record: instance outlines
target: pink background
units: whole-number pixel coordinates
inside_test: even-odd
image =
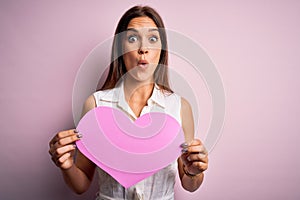
[[[0,152],[1,159],[0,182],[0,199],[10,200],[19,199],[93,199],[97,189],[95,183],[87,193],[82,196],[78,196],[72,193],[63,182],[60,172],[51,162],[48,152],[48,142],[57,131],[73,127],[72,106],[72,89],[76,73],[85,57],[98,43],[111,36],[121,15],[130,7],[138,3],[147,4],[156,8],[163,18],[167,27],[191,37],[204,47],[216,65],[222,77],[226,91],[227,109],[225,124],[221,138],[210,155],[210,164],[203,187],[191,195],[176,185],[176,199],[204,200],[227,199],[231,200],[250,199],[300,199],[300,159],[299,153],[300,131],[300,93],[299,65],[300,39],[300,2],[296,1],[225,1],[173,1],[169,0],[157,1],[110,0],[105,2],[95,1],[58,1],[54,3],[47,1],[0,1],[0,124],[1,129]]]

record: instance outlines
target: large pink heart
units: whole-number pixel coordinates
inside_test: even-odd
[[[122,112],[111,107],[99,106],[88,112],[80,121],[76,129],[83,135],[82,139],[76,142],[77,146],[82,153],[88,158],[118,181],[122,185],[127,188],[152,175],[161,169],[167,166],[179,157],[181,153],[180,145],[184,140],[184,135],[180,125],[173,117],[164,113],[154,112],[143,115],[133,122]]]

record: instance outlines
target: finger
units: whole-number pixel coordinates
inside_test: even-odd
[[[180,157],[181,160],[184,165],[190,165],[191,164],[190,161],[187,160],[187,157],[190,155],[186,153],[184,155],[183,153]]]
[[[57,149],[60,147],[68,145],[75,142],[80,139],[80,138],[81,137],[76,134],[63,138],[59,139],[53,146],[56,150]]]
[[[193,162],[192,165],[191,165],[187,168],[191,168],[192,170],[192,168],[197,169],[202,172],[206,170],[207,170],[208,166],[208,164],[203,162]]]
[[[187,149],[186,153],[201,153],[206,154],[207,151],[206,150],[204,146],[202,145],[199,145],[195,146],[189,146]]]
[[[208,164],[207,163],[199,162],[196,162],[192,163],[192,165],[186,166],[188,172],[192,174],[197,174],[201,173],[206,170],[207,170],[208,166]]]
[[[59,147],[59,145],[57,144],[51,146],[48,152],[52,157],[58,157],[65,153],[76,149],[76,144],[74,143],[72,144],[70,144],[65,146]]]
[[[183,143],[179,146],[182,148],[186,148],[190,145],[186,142]]]
[[[185,142],[183,143],[179,146],[183,149],[186,149],[191,146],[195,146],[202,145],[201,141],[197,139],[195,139],[190,142],[191,143]]]
[[[196,139],[193,140],[189,143],[186,142],[181,144],[180,147],[184,148],[182,149],[182,153],[193,152],[198,152],[196,151],[203,152],[201,151],[206,152],[207,152],[205,147],[201,141],[202,140]],[[199,149],[196,149],[200,147],[197,146],[201,146],[201,147],[200,151]],[[194,148],[195,146],[196,148]]]
[[[188,156],[187,157],[187,161],[192,162],[203,162],[207,163],[208,162],[208,158],[206,154],[199,153],[197,154],[191,154]]]
[[[205,147],[201,146],[197,145],[199,146],[190,146],[186,148],[183,148],[181,152],[182,152],[181,158],[186,165],[189,161],[190,162],[187,158],[192,154],[198,154],[200,153],[206,155],[204,151],[203,153],[204,149],[204,148]]]
[[[62,155],[75,150],[76,149],[76,145],[75,144],[71,144],[69,145],[63,146],[57,149],[56,148],[55,155],[58,157],[62,156]]]
[[[53,157],[55,154],[56,149],[54,145],[51,145],[50,149],[49,149],[48,153]]]
[[[56,143],[56,142],[62,138],[68,137],[69,136],[76,135],[78,132],[74,129],[70,129],[72,130],[62,131],[60,132],[55,135],[49,143],[49,145],[50,147]]]
[[[189,146],[193,146],[202,145],[202,143],[200,139],[193,139],[189,144]]]
[[[189,143],[189,147],[192,146],[203,146],[205,152],[206,151],[207,151],[204,144],[202,143],[200,139],[194,139],[193,141]]]
[[[71,153],[65,153],[67,154],[63,154],[62,156],[58,158],[57,163],[59,165],[61,165],[71,157]]]
[[[58,137],[60,138],[64,138],[70,136],[71,136],[78,133],[79,132],[75,129],[69,129],[71,130],[62,131],[57,134]]]

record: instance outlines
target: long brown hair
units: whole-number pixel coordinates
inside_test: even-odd
[[[122,37],[122,33],[126,31],[129,23],[133,18],[142,17],[148,17],[152,19],[158,28],[162,45],[160,57],[158,65],[154,73],[154,80],[157,85],[164,91],[173,92],[170,88],[168,74],[168,68],[167,70],[168,63],[167,38],[163,21],[159,14],[152,8],[148,6],[134,6],[127,11],[121,18],[118,24],[116,29],[112,48],[111,59],[111,63],[109,69],[108,75],[105,81],[103,87],[102,85],[101,90],[110,89],[114,88],[119,80],[127,71],[124,63],[122,51]]]

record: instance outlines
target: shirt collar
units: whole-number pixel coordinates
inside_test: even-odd
[[[128,106],[128,104],[125,99],[124,90],[124,88],[123,81],[120,85],[108,91],[105,95],[101,97],[101,100],[110,102],[114,103],[118,103],[119,106],[123,108],[127,108]],[[165,98],[164,94],[157,84],[155,84],[153,90],[151,97],[149,98],[147,102],[148,106],[152,106],[153,104],[157,104],[162,107],[165,108]]]
[[[151,97],[150,97],[147,102],[149,106],[152,103],[156,104],[155,103],[164,108],[165,108],[165,96],[163,92],[159,87],[157,84],[155,84],[153,90]]]

